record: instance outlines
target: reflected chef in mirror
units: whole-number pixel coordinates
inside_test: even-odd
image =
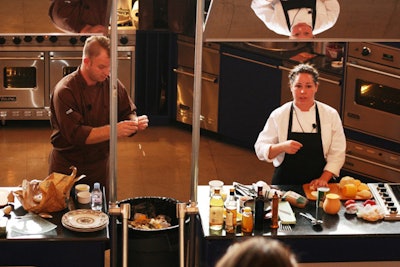
[[[252,0],[251,7],[259,19],[271,30],[278,34],[289,36],[290,39],[310,39],[315,38],[316,35],[331,28],[337,21],[340,11],[340,6],[337,0]]]
[[[51,0],[49,11],[49,15],[54,25],[59,29],[65,32],[78,33],[101,33],[105,35],[108,33],[109,17],[109,0]]]

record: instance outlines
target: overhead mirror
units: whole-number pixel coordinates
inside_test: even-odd
[[[0,24],[0,34],[13,34],[17,33],[28,34],[49,34],[51,33],[86,34],[90,33],[95,34],[107,34],[109,29],[111,5],[112,0],[37,0],[24,0],[12,1],[0,0],[2,7],[0,10],[0,16],[5,23]],[[138,13],[138,0],[117,0],[117,12],[118,26],[122,26],[135,27],[138,22],[137,11]]]
[[[213,0],[208,11],[205,23],[204,40],[210,42],[224,42],[237,41],[260,42],[273,40],[286,41],[293,41],[293,39],[312,39],[316,41],[334,40],[339,41],[365,41],[396,40],[400,39],[400,32],[397,25],[400,25],[400,1],[394,0],[382,0],[378,2],[374,0],[256,0]]]

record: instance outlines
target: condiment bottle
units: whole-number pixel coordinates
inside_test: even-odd
[[[270,227],[274,229],[278,228],[279,227],[278,222],[278,212],[279,198],[277,194],[277,192],[275,192],[272,198],[272,212],[271,225]]]
[[[245,233],[252,233],[253,229],[253,215],[250,207],[244,207],[242,215],[242,232]]]
[[[254,225],[254,229],[259,231],[262,230],[263,230],[264,216],[265,216],[264,211],[264,198],[262,190],[263,188],[262,186],[258,186],[257,196],[255,200],[255,210],[254,208],[255,214]]]
[[[231,187],[229,196],[226,202],[226,212],[225,229],[227,233],[235,233],[235,230],[237,222],[237,200],[235,199],[234,192],[234,188],[232,188]]]
[[[98,183],[94,183],[94,186],[91,195],[91,206],[92,210],[96,210],[101,211],[102,209],[103,200],[102,199],[102,193],[100,189],[100,184]]]
[[[222,230],[224,221],[223,217],[224,207],[224,202],[220,194],[220,190],[219,188],[215,188],[214,190],[214,194],[211,196],[210,203],[209,224],[210,229],[213,230]]]

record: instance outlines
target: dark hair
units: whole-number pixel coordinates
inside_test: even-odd
[[[319,73],[315,67],[309,64],[300,64],[296,66],[295,66],[290,72],[288,76],[289,78],[289,83],[293,85],[294,81],[298,74],[302,73],[306,73],[311,75],[315,84],[318,84]]]
[[[236,243],[229,247],[224,256],[217,262],[216,267],[287,267],[297,267],[297,261],[294,254],[290,251],[291,250],[278,240],[262,237],[253,237],[245,240],[245,241]]]
[[[83,56],[86,57],[91,58],[95,57],[99,55],[102,49],[106,50],[108,56],[110,56],[110,42],[109,38],[104,36],[98,35],[94,35],[86,39],[85,44],[83,50]]]

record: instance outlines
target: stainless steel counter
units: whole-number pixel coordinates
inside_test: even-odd
[[[282,241],[291,247],[298,257],[300,262],[344,262],[367,261],[400,261],[400,256],[395,249],[400,241],[400,222],[396,221],[386,221],[382,220],[375,222],[368,222],[361,219],[354,215],[345,214],[345,210],[343,206],[337,215],[322,214],[322,218],[324,222],[321,226],[312,226],[309,220],[299,215],[299,212],[309,212],[314,215],[315,213],[315,201],[310,201],[304,209],[293,208],[296,217],[297,223],[292,226],[292,231],[288,231],[274,230],[269,227],[269,222],[265,221],[263,234],[259,234],[267,238],[275,238]],[[201,221],[203,240],[203,249],[202,253],[204,261],[204,266],[212,266],[219,257],[221,257],[229,245],[243,238],[249,238],[258,234],[252,234],[249,236],[241,234],[240,230],[235,234],[230,235],[226,234],[224,230],[218,235],[213,235],[208,228],[209,199],[208,201],[209,190],[209,186],[198,186],[198,203]],[[281,190],[286,190],[290,189],[304,195],[303,190],[301,186],[280,186]]]

